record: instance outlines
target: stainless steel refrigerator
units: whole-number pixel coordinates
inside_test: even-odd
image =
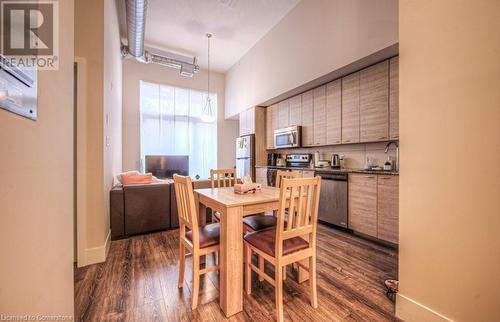
[[[243,136],[236,139],[236,172],[237,178],[242,178],[247,175],[251,176],[253,181],[255,181],[255,150],[254,135],[249,135],[247,136]]]

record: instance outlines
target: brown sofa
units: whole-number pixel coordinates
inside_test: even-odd
[[[179,227],[179,222],[175,195],[175,191],[173,182],[162,183],[143,184],[141,185],[120,185],[113,187],[110,191],[110,215],[111,239],[114,240],[128,237],[133,235],[171,229],[175,229]],[[193,182],[194,189],[206,188],[210,188],[210,181],[206,180],[197,180]],[[207,222],[211,217],[211,210],[207,208]]]
[[[178,217],[176,204],[174,187],[172,183],[152,183],[154,184],[116,186],[110,192],[110,213],[111,237],[113,240],[127,237],[132,235],[163,230],[174,229],[178,227]]]

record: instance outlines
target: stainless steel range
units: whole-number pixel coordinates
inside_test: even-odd
[[[310,154],[290,154],[286,155],[286,165],[287,167],[300,168],[309,168],[311,164],[312,159],[312,155]]]

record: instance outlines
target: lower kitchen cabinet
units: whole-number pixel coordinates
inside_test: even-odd
[[[399,218],[398,214],[399,198],[399,181],[397,176],[378,176],[378,238],[384,240],[397,244],[399,241]]]
[[[348,225],[350,229],[370,236],[377,237],[377,175],[353,174],[349,175],[348,188]]]
[[[349,228],[357,232],[386,241],[397,244],[399,240],[399,232],[398,228],[399,224],[398,208],[399,204],[399,177],[390,175],[349,174],[348,189]]]

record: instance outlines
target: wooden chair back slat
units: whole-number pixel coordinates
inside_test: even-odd
[[[280,201],[278,213],[275,252],[278,257],[282,256],[283,241],[295,237],[303,237],[309,241],[309,247],[315,247],[320,188],[321,177],[316,177],[312,178],[308,178],[290,179],[284,178],[281,183],[280,194]],[[285,212],[288,208],[288,221],[285,226]]]
[[[289,179],[294,178],[299,178],[300,174],[298,171],[294,171],[278,170],[276,175],[276,179],[275,184],[277,188],[280,188],[282,179],[287,178]]]
[[[211,187],[211,188],[232,187],[236,182],[236,171],[233,167],[232,169],[211,169],[210,173]]]
[[[184,235],[186,226],[193,231],[193,245],[198,245],[198,219],[196,207],[194,199],[194,195],[192,181],[189,176],[184,176],[174,175],[174,184],[176,196],[176,200],[178,209],[180,229],[182,238]]]
[[[298,225],[298,226],[302,226],[306,225],[305,219],[307,216],[305,215],[305,211],[301,211],[297,213],[296,221]],[[299,209],[303,209],[304,205],[304,198],[299,198],[297,208]],[[298,193],[299,195],[303,195],[305,193],[303,185],[298,188]]]

